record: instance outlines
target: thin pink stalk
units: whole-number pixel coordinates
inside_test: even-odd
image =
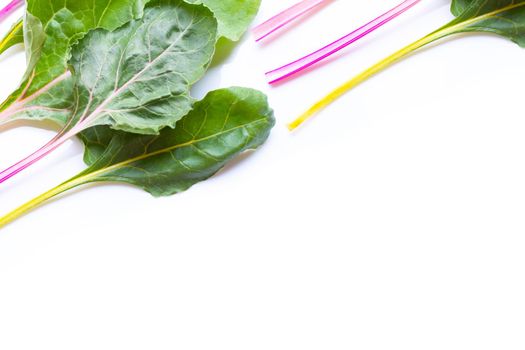
[[[12,0],[11,2],[2,9],[0,11],[0,20],[2,20],[6,18],[10,13],[24,4],[24,0]]]
[[[322,4],[333,0],[303,0],[266,21],[253,29],[252,32],[254,34],[256,41],[260,41],[303,15],[311,11]]]
[[[422,0],[405,0],[400,4],[372,21],[352,32],[346,35],[332,43],[304,57],[284,66],[266,73],[268,79],[270,84],[274,84],[290,77],[323,60],[362,38],[394,19],[420,2]]]
[[[0,184],[8,180],[19,173],[28,168],[51,153],[67,141],[86,128],[84,124],[80,123],[68,131],[66,127],[50,141],[45,145],[35,152],[27,157],[1,172],[0,173]]]

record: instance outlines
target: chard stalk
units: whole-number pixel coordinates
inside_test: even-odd
[[[260,41],[283,27],[304,15],[310,12],[319,6],[333,0],[303,0],[280,13],[254,28],[252,31],[256,41]]]
[[[0,229],[11,223],[17,219],[55,197],[65,192],[87,183],[89,183],[91,178],[89,175],[79,175],[46,192],[24,204],[6,215],[0,218]]]
[[[497,14],[498,10],[494,13],[490,13],[461,22],[457,20],[454,20],[448,24],[405,47],[377,63],[341,85],[317,102],[295,120],[287,125],[291,132],[310,119],[322,110],[345,94],[367,80],[401,60],[409,56],[417,50],[436,41],[454,34],[461,33],[463,29],[485,17]]]
[[[7,34],[0,42],[0,54],[4,52],[10,47],[14,45],[12,42],[14,41],[16,36],[22,31],[23,27],[23,20],[18,20],[20,21],[16,22]]]
[[[92,126],[91,120],[86,118],[82,120],[78,123],[72,126],[71,125],[67,125],[49,142],[38,150],[12,166],[0,172],[0,184],[6,181],[31,166],[51,153],[72,138],[88,128]]]
[[[422,0],[404,0],[400,4],[373,20],[350,33],[344,36],[324,47],[295,61],[273,70],[266,73],[266,76],[270,84],[274,84],[286,79],[329,57],[373,32],[391,21],[418,4]]]

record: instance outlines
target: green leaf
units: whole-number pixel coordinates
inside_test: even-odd
[[[218,33],[219,37],[225,37],[230,40],[234,41],[238,41],[253,20],[258,11],[261,0],[185,0],[190,3],[203,4],[211,9],[218,21],[219,25],[219,29]]]
[[[71,90],[64,87],[57,87],[58,91],[51,91],[58,85],[66,81],[70,46],[80,39],[89,31],[96,28],[111,30],[118,28],[132,19],[142,16],[144,6],[147,0],[77,0],[73,1],[59,0],[28,0],[26,15],[24,19],[24,39],[28,64],[26,73],[20,86],[0,107],[0,123],[17,119],[47,118],[53,116],[45,113],[45,109],[61,109],[65,105],[71,105]],[[44,111],[38,111],[35,116],[35,107],[40,105],[38,98],[50,92],[54,96],[45,99],[48,103],[51,99],[55,104],[45,105]],[[63,115],[56,120],[64,120]],[[64,90],[70,93],[63,94]]]
[[[216,39],[217,23],[211,12],[205,6],[188,4],[180,0],[156,0],[149,4],[142,19],[133,21],[112,32],[100,29],[92,31],[72,49],[71,65],[75,75],[76,112],[72,116],[72,125],[78,123],[80,130],[99,125],[108,125],[115,129],[142,134],[157,134],[159,130],[167,126],[171,127],[191,109],[193,101],[190,96],[190,87],[203,76],[213,56]]]
[[[26,50],[28,61],[28,68],[21,85],[0,107],[0,124],[20,119],[41,120],[51,120],[63,126],[74,109],[73,82],[67,69],[67,61],[70,56],[70,46],[78,41],[89,30],[96,28],[114,29],[134,18],[141,16],[143,5],[150,0],[114,0],[110,1],[90,0],[80,0],[72,2],[61,0],[28,0],[28,12],[24,21]],[[210,8],[219,22],[219,31],[216,38],[224,37],[230,40],[238,40],[257,12],[261,0],[185,0],[192,4],[201,3]]]
[[[467,8],[472,3],[476,0],[452,0],[451,7],[451,11],[453,15],[457,17],[461,15]]]
[[[6,35],[0,42],[0,54],[4,53],[8,49],[18,44],[22,44],[24,42],[23,27],[23,22],[21,18],[20,20],[13,25],[10,30]]]
[[[457,30],[453,31],[453,34],[457,33],[472,32],[486,32],[496,34],[508,38],[522,47],[525,47],[525,0],[454,0],[452,3],[452,11],[458,18],[447,27],[457,26]]]
[[[88,178],[90,182],[108,181],[113,182],[124,182],[140,187],[156,196],[171,195],[185,190],[194,184],[212,176],[234,157],[243,151],[259,147],[267,138],[274,124],[273,111],[269,108],[266,97],[258,91],[242,88],[231,88],[211,92],[201,101],[196,103],[193,110],[181,120],[175,129],[165,129],[157,136],[143,136],[120,132],[113,132],[113,137],[103,154],[99,158],[82,176]],[[88,153],[91,146],[88,142]]]
[[[243,152],[257,148],[265,142],[275,122],[272,111],[269,106],[265,95],[257,91],[243,88],[231,88],[211,92],[201,101],[196,103],[194,109],[180,121],[176,129],[165,129],[157,136],[139,135],[116,131],[112,131],[113,136],[105,150],[94,164],[83,172],[53,189],[41,195],[5,216],[0,218],[0,228],[15,220],[22,215],[58,195],[72,189],[89,183],[118,182],[130,184],[141,188],[155,196],[168,196],[184,191],[199,182],[207,179],[215,174],[230,161]]]

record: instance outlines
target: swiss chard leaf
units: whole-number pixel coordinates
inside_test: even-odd
[[[100,29],[91,32],[72,49],[71,65],[75,75],[76,110],[72,117],[72,122],[81,124],[83,129],[98,125],[108,125],[115,129],[144,134],[157,134],[159,130],[167,126],[171,127],[191,109],[192,101],[189,92],[191,86],[203,76],[213,56],[217,32],[217,23],[211,12],[203,6],[191,5],[179,0],[154,0],[148,5],[143,18],[139,20],[134,20],[112,32]]]
[[[137,135],[120,132],[113,132],[113,137],[105,150],[93,164],[82,176],[87,176],[90,182],[110,181],[125,182],[142,188],[156,196],[171,195],[185,190],[195,183],[206,179],[214,174],[236,155],[246,150],[258,148],[267,138],[274,123],[273,112],[269,107],[265,96],[258,91],[242,88],[231,88],[211,92],[201,101],[196,103],[192,111],[180,121],[175,129],[165,129],[157,136]],[[91,146],[87,143],[87,153]]]
[[[88,30],[95,28],[115,29],[130,19],[139,17],[142,13],[142,7],[150,0],[138,0],[88,1],[83,0],[73,3],[63,4],[63,0],[48,0],[46,5],[37,0],[29,0],[27,16],[24,22],[26,50],[29,62],[27,71],[22,84],[0,107],[0,124],[19,119],[41,120],[46,119],[63,125],[74,106],[72,83],[67,70],[67,61],[70,55],[69,47],[84,36]],[[245,31],[259,8],[260,0],[184,0],[188,3],[204,5],[211,9],[219,23],[217,38],[224,37],[231,40],[238,40]],[[13,30],[13,41],[6,38],[5,49],[20,42],[20,30]],[[42,40],[33,40],[33,36]]]
[[[75,109],[68,116],[61,131],[49,142],[37,151],[0,173],[0,184],[27,168],[79,133],[94,126],[107,125],[114,129],[143,134],[157,134],[159,130],[167,126],[171,127],[191,109],[193,101],[189,95],[190,86],[203,76],[212,58],[216,41],[217,22],[208,8],[201,5],[193,5],[180,0],[154,0],[149,3],[142,18],[132,21],[113,31],[97,29],[90,32],[72,48],[71,68],[74,72],[72,79],[66,79],[39,99],[52,98],[54,92],[70,83],[73,91]],[[26,108],[26,113],[45,114],[52,116],[60,115],[57,108]]]
[[[250,24],[257,13],[260,5],[261,0],[186,0],[187,2],[197,4],[203,4],[211,9],[218,21],[219,25],[218,33],[219,37],[224,37],[230,40],[235,41],[239,40]]]
[[[186,0],[188,3],[199,4],[203,4],[211,9],[219,23],[218,36],[226,38],[233,41],[237,41],[245,31],[257,13],[262,0]],[[24,42],[23,25],[21,18],[11,29],[0,42],[0,54],[11,47]]]
[[[61,108],[66,105],[71,105],[71,94],[62,94],[62,91],[68,91],[63,87],[58,87],[58,93],[51,90],[66,80],[70,46],[82,37],[90,30],[97,28],[113,30],[133,19],[141,16],[146,0],[79,0],[75,1],[57,0],[28,0],[26,15],[24,19],[24,39],[28,64],[27,70],[20,87],[8,97],[0,107],[0,123],[15,119],[29,119],[35,117],[34,113],[24,113],[28,111],[33,112],[37,106],[44,106],[43,110],[35,114],[37,118],[52,117],[44,112],[48,108],[52,109]],[[53,101],[53,104],[44,104],[38,99],[51,91],[54,96],[50,99],[46,97],[45,102]],[[59,101],[55,101],[57,97],[61,97]],[[58,120],[65,119],[61,116]]]
[[[191,186],[212,176],[236,156],[245,151],[256,149],[265,142],[275,121],[264,94],[254,90],[242,88],[231,88],[211,92],[201,101],[196,103],[194,109],[180,121],[175,129],[165,129],[157,136],[138,135],[122,132],[113,131],[111,140],[92,166],[70,180],[47,192],[0,219],[0,228],[50,199],[66,191],[88,183],[119,182],[130,184],[141,188],[155,196],[169,196],[186,190]]]

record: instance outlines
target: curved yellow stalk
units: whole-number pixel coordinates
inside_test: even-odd
[[[10,30],[8,34],[0,41],[0,54],[7,50],[10,47],[14,45],[15,44],[11,44],[15,37],[20,34],[20,33],[23,29],[23,21],[21,20],[15,24]]]
[[[305,112],[291,123],[287,125],[291,132],[300,126],[319,112],[335,101],[346,93],[378,73],[393,65],[395,63],[418,49],[442,38],[455,33],[459,29],[455,26],[447,26],[420,39],[396,52],[390,56],[382,60],[353,78],[338,87],[313,105]]]
[[[38,207],[47,201],[67,191],[89,182],[89,175],[85,176],[79,176],[67,181],[56,187],[44,193],[28,202],[4,216],[0,218],[0,229],[4,227],[30,211]]]

